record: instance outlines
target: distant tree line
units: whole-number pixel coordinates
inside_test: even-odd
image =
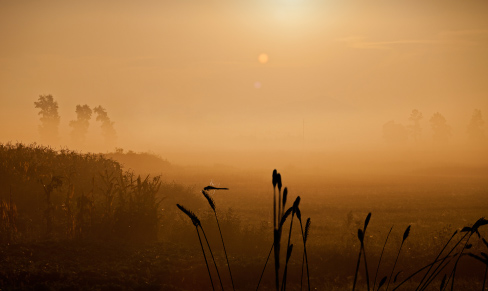
[[[383,125],[383,137],[386,142],[392,144],[397,144],[406,143],[410,136],[417,143],[422,135],[422,128],[419,122],[423,119],[423,115],[418,109],[413,109],[408,119],[411,123],[405,126],[392,120]],[[445,118],[441,113],[437,112],[431,116],[429,120],[432,132],[432,141],[436,144],[447,144],[452,136],[452,129]],[[469,141],[474,144],[481,144],[487,141],[484,128],[484,122],[482,116],[481,110],[475,109],[469,122],[467,125],[467,133]]]
[[[69,125],[72,129],[70,135],[73,142],[77,144],[82,144],[85,142],[91,118],[93,113],[97,114],[96,121],[100,121],[101,125],[102,133],[105,139],[105,143],[109,145],[114,145],[116,140],[116,130],[115,132],[114,124],[109,117],[106,110],[102,106],[98,106],[92,109],[86,104],[84,105],[77,105],[75,111],[77,116],[76,120],[69,121]],[[55,143],[59,141],[59,131],[60,117],[58,113],[58,103],[54,99],[52,95],[40,95],[38,101],[34,102],[35,108],[40,109],[39,113],[40,117],[41,125],[39,125],[39,131],[42,142],[49,143]]]

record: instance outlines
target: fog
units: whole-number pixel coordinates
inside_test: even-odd
[[[153,152],[175,164],[188,165],[220,165],[251,168],[285,167],[313,171],[320,169],[343,173],[410,172],[420,168],[458,168],[457,173],[462,173],[467,168],[483,168],[487,162],[486,124],[480,126],[485,138],[474,142],[467,130],[475,111],[480,109],[484,122],[488,113],[488,57],[488,4],[482,0],[466,3],[431,1],[416,3],[408,1],[381,1],[373,5],[354,1],[335,3],[323,1],[268,1],[239,3],[212,1],[203,4],[196,1],[176,2],[143,1],[137,3],[118,1],[67,3],[61,1],[31,2],[1,2],[0,7],[0,123],[0,142],[44,143],[39,132],[39,109],[34,106],[40,95],[51,94],[58,105],[60,118],[58,139],[51,146],[93,152],[109,152],[119,148],[141,152]],[[70,136],[70,121],[76,120],[75,106],[86,104],[90,107],[102,106],[113,123],[117,138],[110,142],[104,140],[100,122],[92,116],[83,143],[74,143]],[[437,111],[444,117],[451,133],[444,142],[436,142],[430,119]],[[422,113],[418,138],[413,138],[409,117],[415,108]],[[385,138],[385,124],[391,121],[404,128]],[[261,53],[269,56],[265,62],[259,59]]]

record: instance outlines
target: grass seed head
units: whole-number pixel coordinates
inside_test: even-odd
[[[410,231],[411,226],[409,225],[405,231],[403,237],[403,241],[404,241],[408,238]]]
[[[361,244],[363,243],[364,235],[363,231],[360,229],[358,229],[358,239],[360,240]]]
[[[293,211],[293,207],[290,207],[284,214],[282,217],[281,221],[280,222],[280,229],[282,226],[285,222],[288,217],[292,212]]]
[[[196,227],[201,225],[200,221],[193,212],[178,204],[177,203],[177,207],[184,213],[192,220],[192,222]]]
[[[293,205],[293,211],[297,212],[296,211],[296,208],[297,210],[301,199],[300,196],[297,196],[297,197]]]
[[[306,222],[306,224],[304,234],[304,238],[305,242],[307,241],[309,234],[311,222],[311,220],[309,217]]]
[[[293,248],[293,244],[292,244],[288,247],[287,252],[287,256],[286,260],[287,262],[290,258],[292,253]]]
[[[285,187],[283,193],[283,208],[285,207],[287,199],[287,196],[288,192],[287,187]]]
[[[278,173],[276,177],[277,177],[277,184],[279,191],[281,191],[282,185],[281,174]]]
[[[207,200],[210,206],[213,210],[215,212],[216,210],[215,203],[212,197],[210,197],[210,195],[204,190],[202,190],[202,193]]]
[[[364,232],[366,232],[366,229],[369,223],[371,216],[371,211],[367,216],[365,220],[364,227]]]
[[[272,181],[273,187],[276,187],[277,183],[277,171],[278,170],[274,169],[272,175]]]

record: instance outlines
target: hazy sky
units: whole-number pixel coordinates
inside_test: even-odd
[[[453,136],[461,140],[466,138],[466,126],[475,108],[481,109],[488,123],[488,1],[333,1],[291,0],[187,1],[0,1],[0,142],[38,140],[38,111],[33,104],[41,94],[52,94],[59,104],[61,143],[70,145],[68,121],[75,119],[75,105],[105,106],[118,134],[118,146],[139,151],[163,149],[167,147],[235,147],[238,141],[241,147],[280,146],[302,142],[302,137],[312,148],[339,147],[381,142],[381,126],[390,120],[407,125],[410,112],[415,108],[423,112],[424,139],[430,139],[428,118],[439,110],[453,128]],[[92,119],[89,137],[89,144],[100,144],[99,124]],[[270,58],[264,65],[258,58],[263,52]]]

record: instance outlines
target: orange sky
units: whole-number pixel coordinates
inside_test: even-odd
[[[461,143],[466,137],[466,126],[475,108],[481,109],[488,123],[488,1],[331,1],[293,0],[199,1],[0,1],[0,142],[38,140],[38,116],[33,104],[41,94],[52,94],[59,104],[61,143],[70,146],[68,122],[74,119],[76,104],[102,105],[115,123],[120,147],[140,151],[190,147],[220,148],[233,147],[247,148],[301,146],[304,133],[306,146],[313,148],[340,148],[382,143],[381,125],[392,119],[407,126],[409,113],[415,108],[423,112],[424,140],[430,139],[428,118],[439,110],[453,128],[453,139]],[[99,150],[99,124],[92,119],[87,149]],[[264,52],[270,57],[267,63],[259,63],[258,58]]]

